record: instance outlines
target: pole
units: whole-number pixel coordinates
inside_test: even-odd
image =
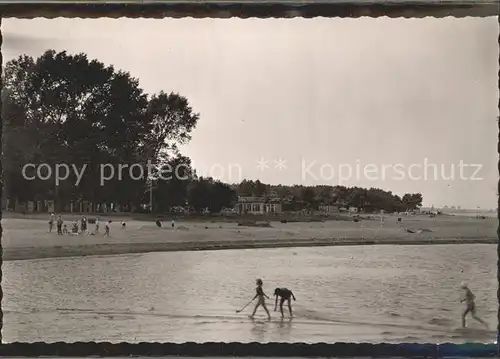
[[[152,214],[153,211],[153,204],[152,187],[153,187],[152,184],[152,178],[150,178],[150,186],[149,191],[150,197],[150,201],[149,206],[150,204],[150,210]]]
[[[240,313],[242,311],[249,305],[253,302],[253,298],[251,301],[247,303],[244,307],[239,310],[236,310],[236,313]]]

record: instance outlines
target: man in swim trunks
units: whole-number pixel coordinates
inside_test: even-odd
[[[284,317],[283,306],[284,302],[287,301],[290,315],[290,317],[293,317],[291,303],[291,299],[292,297],[295,302],[296,299],[292,291],[286,288],[276,288],[274,292],[274,294],[276,298],[274,311],[277,311],[278,297],[280,297],[280,310],[282,319]]]
[[[476,315],[475,295],[472,292],[468,287],[466,283],[461,283],[461,287],[464,291],[464,296],[461,302],[465,302],[466,306],[462,314],[462,328],[466,328],[466,321],[465,319],[468,313],[470,312],[473,318],[477,321],[484,325],[488,329],[488,325],[480,318]]]
[[[269,311],[265,303],[265,298],[269,299],[269,298],[263,291],[263,283],[261,279],[257,279],[256,282],[257,285],[256,290],[256,294],[253,300],[257,299],[257,303],[250,318],[253,318],[259,306],[262,306],[266,312],[268,316],[269,321],[271,318]]]

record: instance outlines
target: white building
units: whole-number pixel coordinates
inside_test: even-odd
[[[280,202],[274,201],[267,201],[262,197],[255,197],[251,196],[247,197],[239,196],[235,208],[236,212],[240,214],[259,214],[282,213],[282,206]]]
[[[319,211],[326,213],[338,213],[339,211],[340,210],[338,205],[321,205],[318,207]]]

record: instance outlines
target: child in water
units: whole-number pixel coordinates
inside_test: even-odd
[[[462,328],[466,328],[466,322],[465,318],[470,311],[472,318],[484,325],[487,329],[488,325],[480,318],[476,315],[475,295],[472,292],[468,287],[466,283],[462,282],[461,287],[464,291],[464,296],[461,301],[461,302],[465,302],[466,306],[462,314],[461,321],[462,319]]]
[[[265,298],[269,299],[269,298],[263,291],[263,283],[261,279],[257,279],[256,282],[257,287],[256,288],[256,294],[253,300],[257,299],[257,303],[250,318],[253,318],[259,306],[262,306],[266,312],[268,316],[269,321],[271,318],[269,311],[265,303]]]

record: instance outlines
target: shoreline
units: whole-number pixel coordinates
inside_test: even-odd
[[[352,221],[352,214],[344,212],[328,213],[323,213],[319,212],[305,215],[299,215],[296,213],[285,212],[273,215],[265,214],[228,214],[224,215],[208,214],[187,214],[157,213],[123,212],[92,213],[62,212],[60,213],[66,220],[78,220],[83,216],[90,218],[98,218],[109,220],[118,221],[122,220],[131,221],[149,221],[153,222],[157,219],[164,221],[169,221],[173,219],[185,222],[222,222],[231,223],[241,221],[267,221],[274,222],[282,220],[287,220],[291,222],[303,223],[329,221]],[[41,220],[47,222],[49,213],[24,213],[8,211],[4,211],[1,215],[1,219],[10,219]],[[477,219],[477,213],[466,213],[458,215],[447,213],[443,213],[437,218],[466,218]],[[365,220],[373,220],[378,221],[379,214],[375,213],[360,213],[358,216]],[[420,213],[409,216],[400,215],[404,219],[427,218],[427,214]],[[395,218],[399,216],[397,213],[383,215],[387,218]],[[492,216],[486,216],[487,219],[497,219],[496,213]]]
[[[162,252],[195,251],[230,250],[294,248],[336,246],[350,246],[399,245],[434,245],[487,244],[498,244],[498,238],[489,238],[475,236],[475,237],[445,238],[387,239],[372,239],[360,238],[338,239],[333,238],[284,240],[280,239],[265,239],[241,241],[226,240],[222,241],[200,242],[187,242],[177,243],[173,242],[139,243],[124,243],[81,245],[51,246],[43,247],[12,247],[3,249],[3,261],[8,261],[75,257],[117,255]]]

